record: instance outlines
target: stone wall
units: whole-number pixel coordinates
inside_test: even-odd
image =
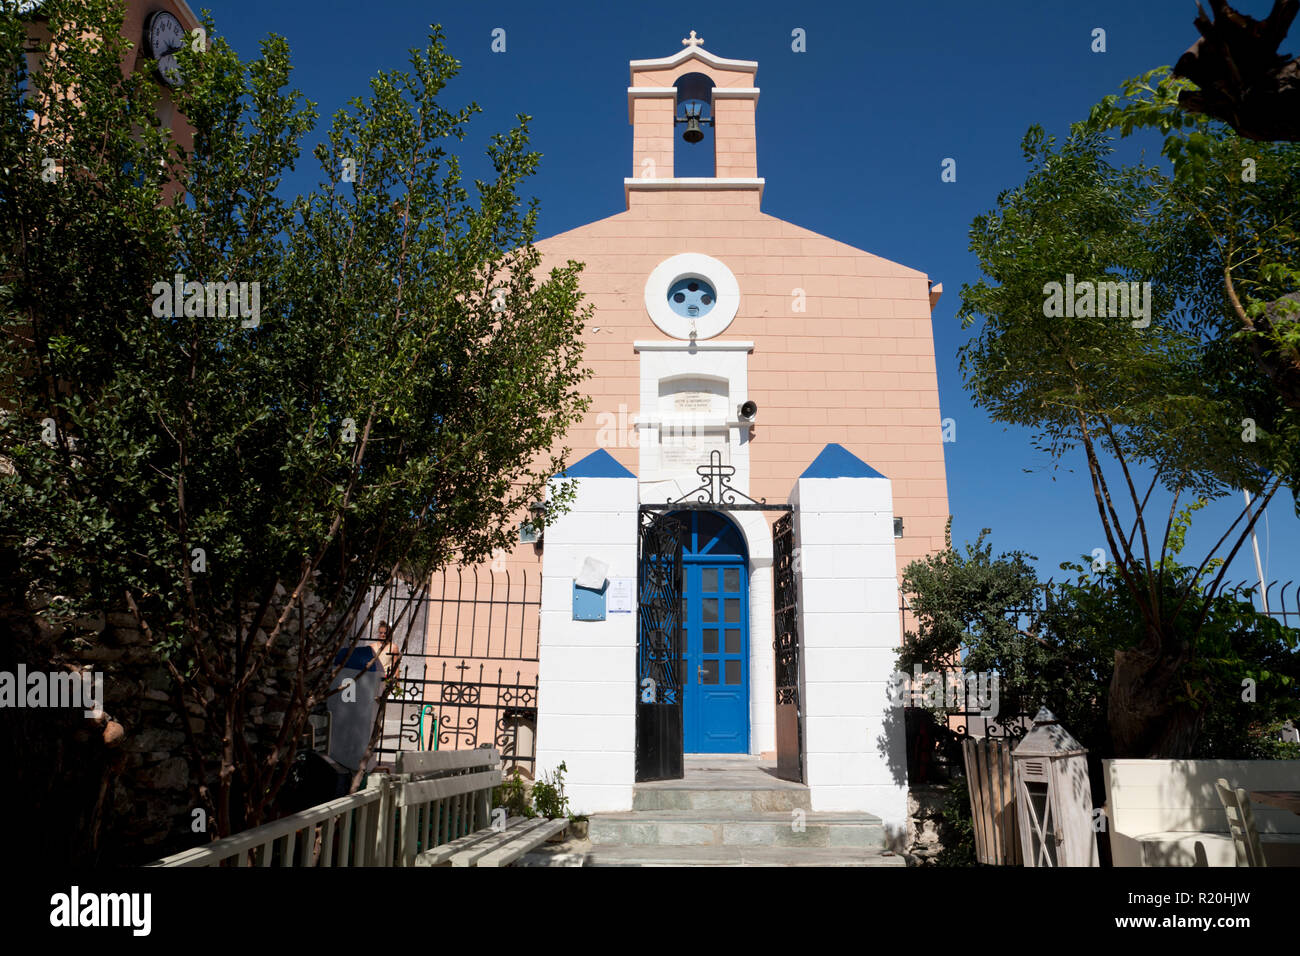
[[[106,865],[142,863],[208,841],[206,832],[194,831],[195,809],[201,806],[192,776],[186,732],[175,702],[175,684],[167,667],[152,648],[131,613],[115,612],[80,621],[60,637],[46,628],[38,650],[27,652],[28,668],[86,668],[104,675],[104,718],[96,721],[69,714],[58,718],[71,724],[60,729],[48,718],[36,730],[60,741],[69,735],[79,739],[65,742],[81,750],[49,765],[46,772],[58,776],[71,804],[99,809],[81,816],[76,826],[96,824],[99,834],[94,848],[84,848],[72,862]],[[246,738],[256,754],[267,752],[285,719],[297,664],[297,641],[281,637],[252,682],[247,695]],[[202,707],[192,700],[185,703],[191,731],[214,748],[220,745],[219,728],[208,728]],[[279,611],[272,603],[255,638],[263,647]],[[53,647],[56,662],[42,665],[32,658]],[[312,598],[304,608],[307,620],[320,613],[320,602]],[[79,762],[99,769],[81,776],[74,770]],[[245,627],[252,621],[252,608],[246,612]],[[209,688],[204,698],[211,702],[215,695]],[[318,670],[325,662],[309,662]],[[34,776],[41,768],[30,766]]]
[[[944,850],[943,842],[941,809],[948,796],[948,788],[941,785],[915,786],[909,789],[907,806],[908,810],[907,845],[904,854],[911,865],[932,865]]]

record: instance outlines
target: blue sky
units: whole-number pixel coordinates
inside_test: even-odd
[[[692,28],[718,56],[758,60],[758,174],[766,178],[763,211],[930,274],[946,290],[933,316],[942,413],[957,422],[957,442],[944,446],[955,543],[971,540],[987,525],[996,550],[1020,549],[1038,556],[1042,575],[1058,574],[1057,565],[1105,545],[1081,454],[1053,477],[1024,429],[1005,429],[972,406],[962,386],[955,353],[970,336],[955,319],[960,289],[980,276],[966,236],[973,217],[992,208],[998,193],[1024,180],[1020,140],[1033,122],[1057,134],[1126,78],[1174,61],[1196,38],[1192,0],[1063,3],[1023,0],[974,5],[966,0],[863,4],[711,3],[693,12],[656,4],[511,2],[482,4],[373,0],[365,5],[337,0],[215,0],[209,5],[220,31],[247,59],[268,32],[288,37],[296,69],[294,82],[327,118],[381,69],[404,67],[408,48],[422,45],[430,22],[440,22],[463,70],[445,93],[448,107],[475,101],[482,107],[463,148],[467,177],[488,174],[478,158],[491,133],[511,127],[515,113],[532,114],[532,143],[545,157],[529,190],[540,199],[542,237],[623,211],[622,177],[629,175],[631,140],[625,97],[629,60],[671,55]],[[1258,537],[1268,579],[1300,578],[1300,525],[1287,494],[1270,507]],[[1237,513],[1240,494],[1197,514],[1184,557],[1207,551]],[[1231,568],[1233,580],[1255,577],[1248,544]],[[304,192],[316,182],[313,159],[287,185]],[[1272,0],[1237,0],[1236,7],[1259,18],[1267,14]],[[957,159],[957,182],[940,182],[940,163],[948,156]],[[1091,52],[1093,29],[1106,30],[1106,53]],[[791,52],[793,29],[806,31],[806,53]],[[492,31],[505,29],[506,52],[491,52]],[[1282,50],[1300,48],[1300,28],[1294,28]]]

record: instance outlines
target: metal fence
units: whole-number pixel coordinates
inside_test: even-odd
[[[519,769],[534,776],[540,601],[540,574],[475,567],[451,569],[434,577],[428,591],[405,598],[415,602],[409,638],[404,625],[394,629],[399,650],[405,639],[405,650],[399,655],[376,752],[381,764],[392,764],[398,752],[430,750],[462,750],[493,747],[501,754],[503,770]],[[375,614],[372,623],[392,619]]]
[[[1261,591],[1259,584],[1242,581],[1234,585],[1225,585],[1221,593],[1234,595],[1240,599],[1254,604],[1258,610],[1278,619],[1286,627],[1300,627],[1300,582],[1296,581],[1279,582],[1275,579]]]

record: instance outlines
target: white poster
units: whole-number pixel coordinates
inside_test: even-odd
[[[607,594],[607,613],[630,613],[635,610],[635,578],[628,577],[626,578],[610,578]]]

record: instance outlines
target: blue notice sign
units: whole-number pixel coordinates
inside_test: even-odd
[[[602,621],[606,619],[606,594],[608,586],[608,582],[598,590],[581,587],[574,583],[573,588],[573,621]]]

